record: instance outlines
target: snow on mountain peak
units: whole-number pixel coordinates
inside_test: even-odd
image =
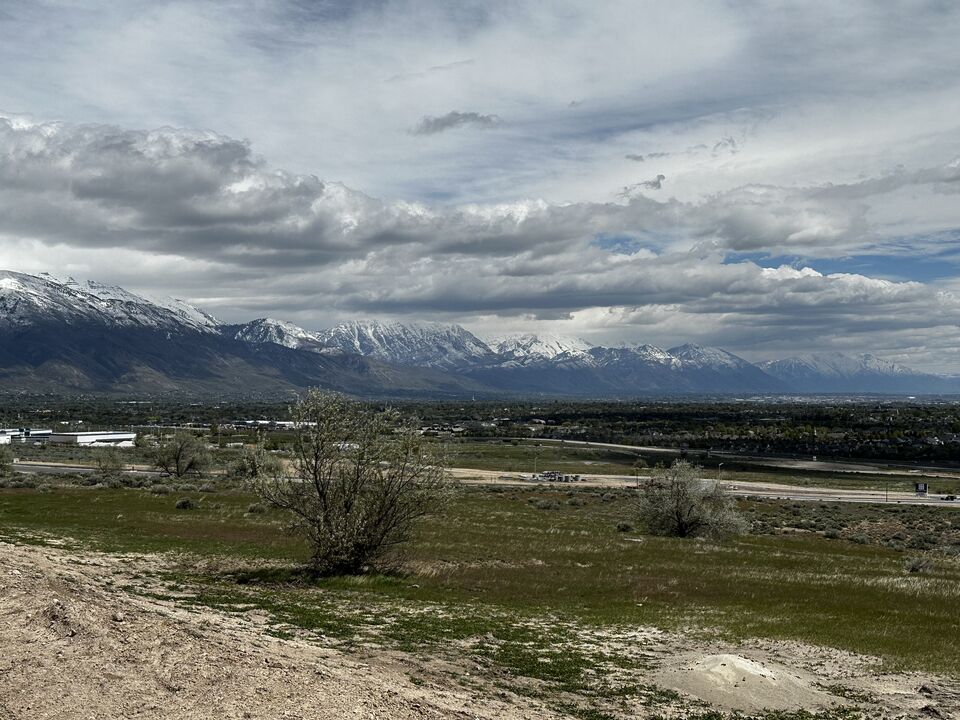
[[[668,349],[669,354],[678,359],[687,366],[704,369],[739,368],[749,365],[747,361],[722,349],[687,343],[683,345]]]
[[[764,370],[780,375],[815,375],[832,378],[848,378],[863,374],[896,375],[914,374],[913,370],[866,353],[851,356],[835,351],[811,353],[774,361],[767,361],[759,364]]]
[[[464,367],[486,359],[492,355],[490,348],[481,340],[459,325],[431,323],[411,323],[368,321],[350,321],[318,333],[318,339],[330,350],[376,357],[396,364],[450,369]]]
[[[0,271],[0,317],[6,324],[27,325],[42,321],[58,320],[71,324],[78,322],[94,322],[107,325],[157,327],[173,330],[187,329],[205,332],[216,332],[220,323],[213,317],[185,302],[170,298],[156,299],[134,294],[122,288],[91,281],[78,281],[73,278],[60,280],[45,272],[36,276],[8,271]]]
[[[255,344],[272,343],[295,349],[320,345],[319,336],[289,322],[270,318],[261,318],[245,324],[235,333],[234,338],[238,340]]]
[[[519,359],[531,357],[550,359],[566,354],[574,355],[584,353],[592,347],[591,343],[579,338],[550,334],[523,334],[502,337],[498,339],[491,339],[490,345],[497,353],[511,359]]]

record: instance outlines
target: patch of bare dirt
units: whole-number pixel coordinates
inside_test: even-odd
[[[0,544],[0,720],[144,718],[217,719],[268,718],[494,718],[513,719],[555,716],[533,701],[512,698],[506,702],[450,684],[446,687],[414,685],[409,676],[413,661],[386,652],[381,659],[351,656],[306,642],[271,638],[253,621],[213,611],[190,611],[166,601],[154,601],[124,593],[118,586],[129,581],[138,559],[86,554],[81,556],[53,549]]]

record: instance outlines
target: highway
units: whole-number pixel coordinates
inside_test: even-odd
[[[862,490],[843,488],[810,487],[766,482],[725,482],[721,484],[732,494],[741,497],[791,500],[809,502],[831,502],[939,506],[960,509],[960,501],[945,500],[939,495],[920,497],[913,493],[878,490],[874,489]],[[575,483],[556,483],[527,479],[521,474],[463,468],[453,468],[449,471],[464,483],[522,486],[545,486],[561,488],[589,487],[600,488],[636,488],[637,478],[633,476],[615,475],[581,475],[583,481]],[[640,484],[650,480],[650,476],[639,476]],[[713,478],[704,478],[705,481],[714,482]]]
[[[724,487],[736,496],[811,502],[837,502],[852,503],[918,505],[960,508],[960,501],[949,501],[938,495],[921,497],[909,492],[895,491],[887,493],[883,490],[812,487],[763,482],[739,482],[723,482]],[[637,478],[633,476],[619,475],[581,475],[583,481],[576,483],[552,483],[525,479],[521,474],[466,468],[451,468],[450,472],[456,478],[467,484],[556,487],[561,488],[589,487],[600,488],[624,488],[636,486]],[[14,465],[14,469],[19,473],[54,475],[71,474],[90,474],[96,471],[93,467],[44,463],[21,462]],[[157,470],[133,469],[124,472],[144,476],[160,476]],[[639,482],[649,481],[649,476],[640,476]]]

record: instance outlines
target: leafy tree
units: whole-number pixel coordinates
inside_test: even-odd
[[[669,468],[658,467],[650,481],[641,488],[638,509],[639,520],[651,534],[678,537],[703,537],[720,538],[745,531],[746,523],[736,511],[732,497],[717,483],[702,478],[702,468],[679,459]]]
[[[170,441],[161,443],[153,452],[153,458],[154,464],[163,474],[180,478],[191,474],[201,475],[210,464],[210,455],[206,445],[193,434],[185,432],[177,432]]]
[[[293,463],[288,477],[276,468],[251,479],[251,484],[261,499],[292,514],[293,527],[307,538],[312,548],[311,570],[318,575],[359,574],[368,568],[394,565],[400,558],[401,546],[408,540],[417,521],[441,508],[453,488],[441,463],[432,453],[412,420],[403,420],[394,410],[376,412],[346,398],[313,390],[291,410],[296,429]]]

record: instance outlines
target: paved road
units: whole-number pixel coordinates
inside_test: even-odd
[[[952,479],[960,479],[960,471],[952,471],[943,467],[919,465],[879,465],[862,461],[850,462],[810,460],[798,458],[785,458],[743,455],[720,451],[709,451],[712,458],[760,466],[775,467],[800,471],[805,470],[840,473],[907,476],[914,475]],[[587,441],[545,438],[516,438],[526,443],[547,443],[586,447],[607,448],[635,452],[642,452],[680,455],[681,451],[675,448],[652,446],[643,446]],[[693,455],[708,451],[693,450]]]
[[[960,510],[960,501],[948,501],[939,496],[919,497],[912,493],[902,492],[886,492],[882,490],[866,490],[814,487],[804,487],[784,484],[760,482],[742,482],[730,483],[724,482],[724,486],[733,494],[738,496],[813,502],[836,502],[882,504],[902,504],[952,507]],[[604,475],[582,475],[582,482],[568,484],[533,481],[517,473],[461,468],[452,468],[451,473],[465,483],[529,486],[538,485],[557,487],[603,487],[614,488],[635,487],[637,479],[632,476]],[[641,483],[651,478],[640,476]]]

